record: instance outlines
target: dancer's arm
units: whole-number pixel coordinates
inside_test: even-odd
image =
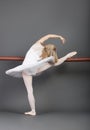
[[[42,43],[50,38],[57,38],[61,40],[64,45],[65,41],[65,40],[62,36],[54,34],[49,34],[39,39],[36,43],[36,44],[40,43],[39,44],[41,43],[42,45]]]

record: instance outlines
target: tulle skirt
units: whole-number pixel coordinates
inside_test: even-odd
[[[22,72],[24,72],[28,75],[30,75],[34,76],[38,74],[39,73],[38,69],[39,71],[41,67],[45,66],[46,63],[52,61],[53,61],[53,56],[49,56],[51,57],[48,57],[42,60],[38,61],[34,62],[36,61],[33,62],[32,60],[32,64],[30,61],[30,65],[28,62],[26,65],[26,61],[24,64],[24,62],[20,65],[14,68],[10,69],[6,71],[6,74],[14,77],[19,77],[17,78],[22,77]]]

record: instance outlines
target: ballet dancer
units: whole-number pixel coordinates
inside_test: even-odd
[[[14,77],[22,77],[27,91],[28,96],[28,100],[31,108],[31,111],[27,112],[26,112],[23,114],[34,116],[36,115],[35,102],[35,100],[33,92],[33,88],[32,84],[33,76],[35,76],[42,73],[44,71],[52,67],[52,66],[56,66],[55,67],[60,65],[69,58],[70,58],[78,53],[76,51],[68,53],[68,54],[61,58],[58,58],[58,57],[55,45],[51,44],[45,44],[45,41],[49,39],[49,38],[53,38],[60,39],[63,45],[65,43],[65,39],[62,36],[53,34],[49,34],[41,38],[37,41],[35,42],[37,43],[33,44],[26,54],[26,55],[23,62],[22,63],[22,64],[14,68],[10,69],[6,71],[6,74]]]

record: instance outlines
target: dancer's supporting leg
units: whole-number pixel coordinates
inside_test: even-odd
[[[35,116],[36,115],[35,104],[35,99],[33,93],[32,79],[32,78],[33,77],[28,75],[23,72],[22,75],[25,85],[27,90],[29,103],[31,108],[31,111],[27,112],[24,113],[30,115]]]

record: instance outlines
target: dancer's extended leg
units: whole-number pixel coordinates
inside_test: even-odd
[[[61,64],[69,58],[70,58],[78,53],[76,52],[71,52],[69,53],[63,57],[57,60],[59,61],[53,65],[56,66],[57,66]],[[44,71],[50,68],[51,66],[52,68],[52,65],[48,63],[47,63],[42,67],[40,68],[38,72],[39,72],[39,73]]]
[[[69,53],[65,56],[57,60],[59,61],[56,63],[55,62],[55,66],[57,66],[61,64],[69,58],[70,58],[78,53],[76,52],[71,52]]]
[[[31,111],[27,112],[24,113],[30,115],[35,116],[36,115],[35,106],[35,99],[33,93],[32,80],[32,76],[26,75],[23,71],[22,76],[27,90],[29,103],[31,108]]]

